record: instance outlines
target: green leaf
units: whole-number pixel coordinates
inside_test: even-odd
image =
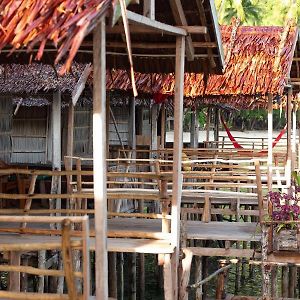
[[[121,14],[121,9],[119,1],[115,1],[118,3],[115,3],[113,13],[112,21],[112,25],[113,27],[121,16],[122,12]],[[126,7],[134,0],[125,0],[126,6]]]
[[[279,224],[277,227],[276,232],[279,233],[281,229],[283,229],[285,226],[285,224]]]

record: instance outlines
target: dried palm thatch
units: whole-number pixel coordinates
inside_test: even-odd
[[[38,45],[39,49],[35,59],[41,59],[47,42],[52,42],[58,49],[55,63],[58,63],[67,54],[67,59],[60,71],[62,73],[69,69],[79,47],[85,36],[93,30],[98,20],[104,15],[111,5],[114,0],[49,0],[45,1],[37,0],[2,0],[0,3],[0,50],[9,45],[12,47],[11,52],[22,47],[26,47],[29,51]]]
[[[221,29],[223,45],[225,51],[226,63],[226,67],[223,75],[211,75],[207,78],[202,74],[197,74],[193,73],[185,74],[184,87],[184,95],[189,98],[189,105],[195,105],[195,98],[199,102],[207,104],[215,101],[230,104],[236,107],[240,107],[257,106],[261,107],[266,106],[265,96],[268,93],[282,95],[289,76],[295,48],[298,32],[297,28],[293,23],[288,23],[286,27],[257,27],[243,26],[235,28],[234,26],[222,26]],[[174,94],[175,79],[173,74],[146,74],[136,73],[135,77],[137,89],[141,92],[153,94],[154,93]],[[120,70],[115,71],[111,71],[107,79],[107,88],[112,89],[128,90],[131,88],[129,77],[126,71]]]

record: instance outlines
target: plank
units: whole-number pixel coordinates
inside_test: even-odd
[[[210,240],[218,240],[241,241],[260,241],[261,236],[257,227],[256,223],[229,222],[212,222],[206,223],[199,221],[187,221],[186,225],[187,235],[187,239]]]

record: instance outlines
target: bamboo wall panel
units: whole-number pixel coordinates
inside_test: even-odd
[[[0,99],[0,160],[2,160],[8,163],[10,162],[11,156],[11,148],[12,148],[10,136],[11,133],[12,123],[11,117],[13,108],[11,99],[5,96],[1,96]]]
[[[129,112],[128,107],[113,107],[112,110],[117,123],[118,130],[122,140],[123,144],[126,145],[128,144],[128,138],[129,126],[128,128]],[[117,133],[113,123],[112,118],[110,118],[109,127],[109,141],[110,145],[120,145],[120,141],[119,141]]]
[[[92,110],[90,107],[84,106],[77,106],[75,107],[74,118],[74,154],[77,155],[87,156],[92,154],[92,143],[91,145],[92,139],[91,131],[92,125]]]
[[[11,163],[45,163],[47,160],[46,156],[47,140],[48,137],[47,132],[47,107],[20,107],[16,115],[17,116],[13,116],[13,121],[11,137],[12,143],[12,152]]]

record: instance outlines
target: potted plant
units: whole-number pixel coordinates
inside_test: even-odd
[[[300,247],[300,236],[298,232],[298,222],[295,221],[300,220],[300,202],[298,196],[299,187],[294,188],[296,189],[290,189],[289,193],[277,192],[269,192],[269,199],[272,204],[272,212],[271,219],[275,222],[275,226],[273,228],[273,251],[280,251],[284,250],[289,251],[299,251]]]

